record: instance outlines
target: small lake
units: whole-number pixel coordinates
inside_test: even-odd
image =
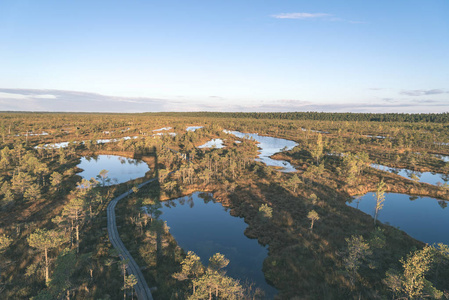
[[[237,131],[232,131],[224,130],[225,133],[231,134],[241,138],[253,139],[260,144],[257,145],[260,149],[260,153],[257,160],[262,162],[269,166],[280,167],[280,171],[285,172],[295,172],[296,170],[289,162],[281,160],[275,160],[270,158],[270,156],[283,151],[287,151],[292,149],[299,144],[295,142],[290,140],[265,136],[261,136],[255,133],[244,133]]]
[[[444,174],[440,173],[424,172],[418,172],[406,169],[394,168],[382,165],[376,164],[371,164],[371,166],[377,169],[388,172],[396,174],[412,180],[412,173],[419,178],[419,182],[430,183],[428,184],[436,185],[439,183],[443,184],[449,181],[449,175]]]
[[[440,243],[449,244],[449,235],[447,230],[449,227],[449,212],[448,201],[433,199],[435,198],[412,196],[404,194],[389,193],[385,193],[385,198],[384,207],[379,211],[378,220],[382,222],[401,229],[414,238],[429,244]],[[375,193],[368,193],[357,200],[357,198],[346,204],[358,209],[374,217],[375,207]]]
[[[200,146],[197,147],[199,148],[215,148],[220,149],[226,147],[223,144],[223,140],[218,138],[219,139],[213,139]]]
[[[99,155],[95,157],[81,157],[81,163],[76,166],[84,171],[78,174],[89,181],[93,177],[95,178],[103,169],[108,171],[108,176],[113,184],[123,183],[136,178],[143,177],[150,169],[146,163],[142,161],[114,155]]]
[[[266,283],[262,269],[263,262],[268,253],[267,248],[262,246],[254,239],[250,239],[243,234],[247,226],[242,218],[231,216],[228,210],[219,203],[214,202],[211,194],[195,192],[191,195],[177,199],[163,202],[161,219],[166,221],[171,233],[181,247],[186,251],[194,251],[201,259],[204,265],[207,265],[209,257],[218,252],[223,254],[231,261],[226,268],[228,275],[243,282],[248,279],[264,290],[268,298],[272,299],[276,293],[276,289]]]

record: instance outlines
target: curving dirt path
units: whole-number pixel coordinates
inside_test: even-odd
[[[128,274],[132,274],[138,279],[135,289],[137,293],[138,299],[143,300],[153,300],[152,294],[142,273],[139,267],[129,252],[124,245],[122,241],[119,236],[116,223],[115,208],[118,202],[119,201],[134,192],[130,190],[126,192],[110,201],[107,208],[107,224],[109,239],[114,248],[118,250],[120,258],[123,260],[129,260],[127,270]],[[154,178],[138,185],[139,190],[143,186],[147,184],[156,180],[158,178]]]

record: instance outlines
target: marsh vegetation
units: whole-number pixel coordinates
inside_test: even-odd
[[[131,299],[135,280],[123,273],[123,265],[109,242],[106,229],[106,205],[110,199],[134,187],[136,192],[117,204],[116,212],[120,235],[126,247],[141,267],[155,299],[217,299],[221,298],[260,299],[276,297],[280,299],[323,299],[448,298],[449,279],[447,240],[428,238],[431,234],[416,235],[395,221],[410,219],[408,204],[391,196],[397,193],[418,199],[421,212],[430,207],[426,216],[419,216],[414,219],[433,218],[432,227],[443,228],[445,217],[437,217],[446,210],[449,188],[445,182],[431,184],[371,166],[375,164],[422,173],[449,175],[449,163],[443,158],[449,156],[447,114],[425,115],[319,114],[315,113],[279,114],[160,113],[156,114],[66,114],[2,113],[0,117],[0,257],[0,294],[2,298],[71,299]],[[213,199],[226,208],[224,212],[247,224],[238,228],[240,237],[255,243],[255,248],[268,252],[258,266],[267,284],[278,292],[262,294],[256,287],[261,280],[250,276],[248,284],[231,269],[237,259],[221,250],[195,254],[170,225],[168,207],[180,208],[190,204],[179,205],[174,199],[191,195],[199,191],[212,194]],[[80,164],[90,157],[103,159],[103,155],[113,155],[128,159],[141,160],[144,168],[138,176],[112,183],[114,167],[100,166],[97,174],[83,176]],[[244,133],[256,133],[259,138],[288,140],[288,144],[278,145],[267,155],[255,137],[249,139]],[[373,205],[368,212],[362,206],[377,199],[371,193],[378,192],[381,181],[385,198],[378,210],[377,223],[373,217]],[[213,139],[222,139],[224,147],[198,148]],[[345,204],[355,196],[368,194],[362,199],[357,209]],[[135,185],[149,178],[158,178],[155,182],[138,190]],[[231,221],[223,221],[222,231],[226,233]],[[419,230],[425,228],[424,223],[414,222]],[[65,143],[63,147],[50,147],[44,145]],[[206,228],[210,222],[202,221],[198,226]],[[244,134],[228,134],[222,130],[230,130]],[[204,211],[205,217],[211,217],[213,212]],[[392,214],[390,205],[397,206]]]

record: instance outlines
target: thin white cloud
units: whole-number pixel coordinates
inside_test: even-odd
[[[326,13],[311,13],[297,12],[295,13],[281,13],[273,15],[271,15],[272,18],[281,19],[299,19],[303,20],[310,19],[318,19],[323,20],[329,22],[343,22],[353,24],[365,24],[367,23],[361,21],[347,20],[342,18],[336,17],[334,15]]]
[[[44,94],[40,95],[36,95],[32,96],[32,98],[39,99],[57,99],[57,96],[50,94]]]
[[[362,101],[358,103],[343,103],[345,102],[328,104],[322,103],[313,103],[308,101],[292,100],[279,100],[257,106],[249,107],[240,107],[239,111],[273,112],[284,112],[307,111],[329,112],[378,113],[385,113],[389,112],[398,113],[438,113],[444,111],[449,111],[449,104],[445,101],[437,101],[425,99],[410,101],[398,99],[384,98],[377,102],[369,101]]]
[[[401,113],[438,112],[449,111],[449,99],[437,100],[426,98],[415,98],[411,100],[407,97],[397,98],[380,98],[376,101],[362,100],[357,103],[340,102],[336,103],[320,103],[295,99],[282,99],[270,101],[250,102],[245,99],[222,99],[212,95],[209,101],[200,101],[186,97],[182,99],[168,99],[137,97],[119,97],[83,92],[55,90],[9,89],[0,88],[0,111],[44,111],[79,112],[147,112],[170,111],[217,111],[240,112],[274,112],[309,111],[338,112],[394,112]],[[431,95],[436,94],[438,90],[425,90]]]
[[[11,99],[27,99],[27,96],[19,93],[15,93],[5,92],[0,91],[0,99],[4,98]]]
[[[434,95],[449,93],[449,92],[441,89],[431,89],[429,90],[404,90],[400,92],[401,95],[414,96]]]
[[[24,93],[17,92],[16,90],[12,89],[0,89],[0,98],[16,99],[20,99],[24,100],[25,99],[57,99],[57,96],[56,96],[52,94],[40,94],[41,90],[36,94],[29,93],[26,89]]]
[[[56,90],[18,89],[8,89],[0,88],[0,111],[47,111],[80,112],[127,112],[150,111],[169,111],[178,108],[184,111],[183,102],[164,99],[137,97],[118,97],[84,92]]]
[[[306,19],[321,18],[333,16],[331,14],[323,13],[303,13],[299,12],[297,13],[283,13],[272,15],[273,18],[282,19]]]

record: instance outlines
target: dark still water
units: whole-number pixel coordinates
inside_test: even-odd
[[[449,244],[449,212],[448,201],[440,200],[427,197],[417,197],[404,194],[386,193],[384,205],[383,209],[379,211],[378,220],[380,221],[399,228],[414,238],[429,244],[440,243]],[[356,208],[374,217],[375,205],[375,200],[374,193],[368,193],[361,197],[359,202],[356,198],[351,203],[347,202],[349,206]]]
[[[247,238],[244,234],[247,225],[242,218],[231,216],[228,210],[219,203],[215,203],[210,194],[196,192],[191,195],[162,203],[163,205],[161,218],[166,221],[171,233],[185,251],[194,251],[201,259],[203,264],[207,266],[209,257],[218,252],[223,254],[231,261],[226,269],[228,275],[243,282],[247,279],[265,291],[267,297],[271,298],[277,293],[276,289],[266,283],[262,269],[263,262],[268,252],[267,248],[260,245],[256,240]]]

